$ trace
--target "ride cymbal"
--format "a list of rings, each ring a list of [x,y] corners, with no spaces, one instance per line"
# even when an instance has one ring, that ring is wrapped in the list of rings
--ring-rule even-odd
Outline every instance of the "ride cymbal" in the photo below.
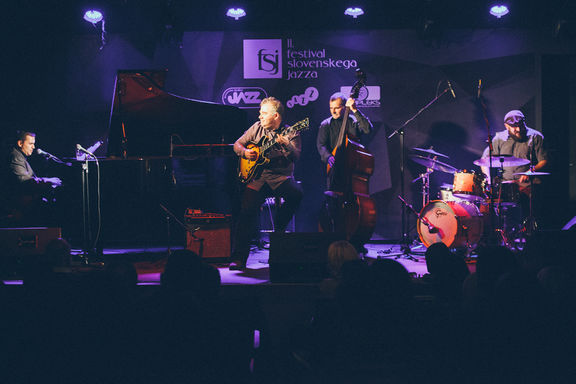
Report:
[[[518,158],[511,155],[492,155],[492,168],[521,166],[525,165],[530,163],[530,160]],[[478,166],[485,167],[490,167],[490,157],[485,158],[481,158],[474,161],[473,163]]]

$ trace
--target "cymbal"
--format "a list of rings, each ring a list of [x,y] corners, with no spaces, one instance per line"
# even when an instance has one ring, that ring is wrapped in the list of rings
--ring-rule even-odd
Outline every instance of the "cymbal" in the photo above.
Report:
[[[550,173],[546,172],[530,171],[529,169],[529,171],[517,173],[514,173],[514,175],[520,175],[533,176],[537,176],[550,175]]]
[[[423,152],[428,153],[435,156],[440,156],[445,158],[449,158],[450,157],[446,155],[435,151],[431,148],[430,149],[426,149],[414,147],[413,150]]]
[[[511,155],[500,155],[496,155],[492,156],[492,168],[507,167],[519,166],[529,164],[530,160],[518,158]],[[482,158],[478,159],[473,162],[476,166],[489,167],[490,163],[490,157],[485,157],[487,158]]]
[[[410,158],[415,162],[428,168],[447,173],[452,173],[456,172],[456,168],[452,166],[437,160],[423,156],[419,155],[411,155]]]

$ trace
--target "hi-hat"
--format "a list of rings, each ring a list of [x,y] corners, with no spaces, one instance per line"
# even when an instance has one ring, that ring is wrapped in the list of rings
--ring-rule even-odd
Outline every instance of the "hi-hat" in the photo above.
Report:
[[[419,148],[415,147],[416,148],[412,148],[413,150],[423,152],[436,156],[440,156],[445,158],[449,158],[450,157],[446,155],[435,151],[432,148],[428,149]]]
[[[456,172],[456,168],[452,166],[437,160],[423,156],[417,155],[411,155],[410,158],[415,162],[428,168],[447,173],[452,173]]]
[[[518,175],[533,176],[537,176],[550,175],[550,173],[546,172],[530,171],[529,169],[529,171],[517,173],[514,173],[514,175]]]
[[[518,158],[511,155],[492,155],[492,168],[521,166],[525,165],[530,163],[530,160]],[[481,158],[474,161],[473,163],[478,166],[485,167],[490,167],[490,157],[485,158]]]

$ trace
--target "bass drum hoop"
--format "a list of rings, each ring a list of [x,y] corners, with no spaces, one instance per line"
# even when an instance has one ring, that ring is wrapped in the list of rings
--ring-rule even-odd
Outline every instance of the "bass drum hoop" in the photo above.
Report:
[[[483,232],[483,220],[478,208],[472,203],[465,201],[452,201],[434,200],[425,205],[420,212],[420,217],[425,217],[434,227],[438,228],[438,232],[431,233],[427,225],[420,219],[418,219],[417,230],[421,241],[427,247],[438,242],[443,242],[447,247],[451,248],[472,247],[477,244],[481,237]]]

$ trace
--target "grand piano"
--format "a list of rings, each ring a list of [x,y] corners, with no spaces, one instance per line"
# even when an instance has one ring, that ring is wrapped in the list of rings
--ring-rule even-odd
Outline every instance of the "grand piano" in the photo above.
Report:
[[[186,207],[214,213],[232,213],[237,204],[236,159],[231,144],[247,129],[245,112],[239,108],[180,97],[167,92],[164,87],[167,72],[163,70],[151,70],[133,71],[122,70],[117,73],[112,103],[106,152],[108,157],[101,161],[102,207],[102,241],[106,247],[118,244],[150,245],[166,243],[169,234],[172,241],[184,238],[183,232],[159,205],[167,208],[182,221]],[[95,179],[91,171],[91,182]]]

